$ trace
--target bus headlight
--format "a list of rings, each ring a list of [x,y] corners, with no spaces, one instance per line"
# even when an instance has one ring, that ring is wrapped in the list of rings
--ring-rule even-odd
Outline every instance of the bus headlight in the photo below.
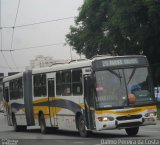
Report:
[[[115,119],[113,117],[109,116],[105,116],[103,117],[98,117],[98,119],[100,122],[107,121],[113,121]]]
[[[155,112],[150,112],[144,115],[146,117],[152,117],[156,116],[157,113]]]

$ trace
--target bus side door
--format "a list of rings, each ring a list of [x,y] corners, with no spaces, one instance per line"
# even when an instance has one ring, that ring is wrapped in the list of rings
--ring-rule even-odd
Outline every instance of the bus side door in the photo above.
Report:
[[[3,88],[4,87],[3,93],[4,101],[4,105],[3,103],[5,115],[7,117],[8,125],[12,125],[11,116],[10,110],[9,99],[9,88],[8,84],[9,86],[8,82],[5,84],[4,84]]]
[[[95,120],[94,122],[95,118],[94,120],[95,116],[95,112],[94,97],[94,91],[93,86],[90,75],[84,75],[84,98],[85,110],[85,114],[86,118],[87,126],[89,129],[94,129],[95,127]]]
[[[52,73],[52,74],[47,75],[47,79],[48,93],[48,103],[50,118],[51,126],[56,127],[57,127],[57,121],[56,112],[56,108],[54,104],[55,98],[55,81],[54,76],[56,75]]]

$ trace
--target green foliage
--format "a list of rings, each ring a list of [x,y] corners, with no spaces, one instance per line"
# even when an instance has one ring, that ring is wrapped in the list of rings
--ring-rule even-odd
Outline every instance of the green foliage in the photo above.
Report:
[[[147,56],[151,65],[160,64],[160,3],[156,0],[85,0],[83,5],[79,10],[79,15],[75,21],[75,26],[71,26],[70,33],[66,35],[66,39],[67,43],[73,47],[79,54],[82,53],[88,58],[89,58],[97,54],[125,55],[136,54],[142,54]],[[155,80],[160,78],[159,67],[154,67],[153,71]]]
[[[82,53],[86,55],[87,58],[89,58],[99,53],[103,53],[103,51],[107,52],[106,49],[102,43],[106,43],[103,38],[104,38],[103,31],[104,33],[103,26],[103,25],[106,19],[106,10],[107,5],[106,1],[96,0],[97,1],[91,0],[86,0],[83,5],[80,9],[80,11],[79,15],[76,20],[76,25],[75,27],[71,26],[70,31],[70,33],[66,35],[67,41],[78,53]]]

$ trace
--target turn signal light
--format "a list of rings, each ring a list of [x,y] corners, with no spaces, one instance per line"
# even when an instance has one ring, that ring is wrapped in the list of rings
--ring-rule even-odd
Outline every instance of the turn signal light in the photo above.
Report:
[[[151,112],[144,115],[146,117],[151,117],[156,116],[157,113],[155,112]]]
[[[113,117],[107,116],[105,117],[98,117],[98,119],[100,122],[107,121],[113,121],[115,119]]]

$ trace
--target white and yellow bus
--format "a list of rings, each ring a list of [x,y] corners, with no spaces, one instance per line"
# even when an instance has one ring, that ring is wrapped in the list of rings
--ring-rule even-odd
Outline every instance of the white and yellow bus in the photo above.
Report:
[[[86,137],[93,131],[99,131],[115,129],[125,129],[128,135],[133,136],[137,134],[140,126],[151,125],[155,125],[156,121],[157,113],[151,76],[148,62],[145,56],[97,56],[90,60],[76,61],[66,64],[53,65],[52,67],[29,70],[3,79],[3,88],[5,112],[9,125],[14,126],[14,130],[17,131],[25,130],[29,126],[40,126],[42,134],[47,133],[48,128],[68,130],[78,130],[81,136]]]

